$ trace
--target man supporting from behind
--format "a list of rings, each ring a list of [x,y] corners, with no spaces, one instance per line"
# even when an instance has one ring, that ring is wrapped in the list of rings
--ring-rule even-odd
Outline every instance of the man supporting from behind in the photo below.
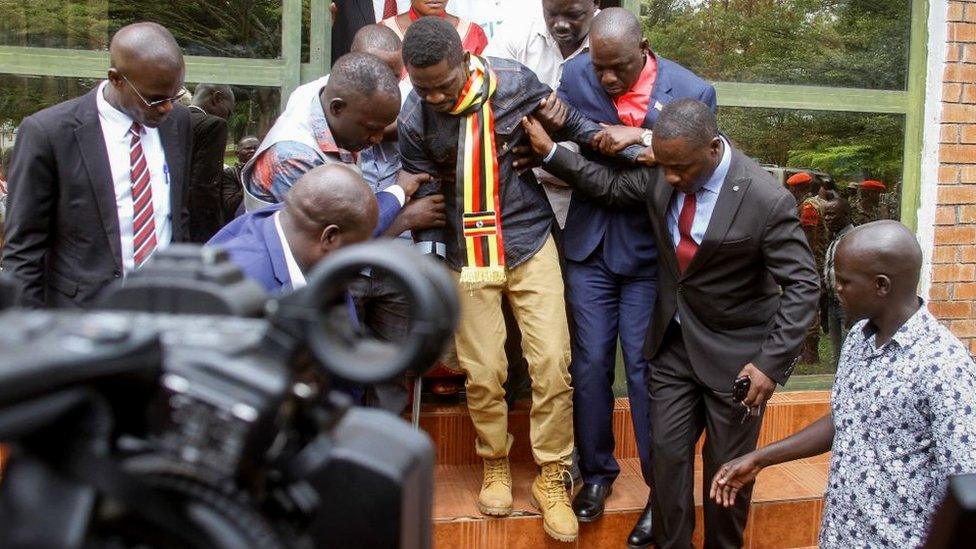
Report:
[[[184,206],[189,177],[191,137],[188,109],[177,104],[184,79],[184,61],[178,44],[167,30],[156,23],[138,23],[121,28],[111,39],[108,79],[84,96],[54,106],[27,117],[20,125],[8,180],[9,199],[3,265],[20,285],[22,305],[29,307],[91,307],[103,287],[142,266],[156,250],[186,239],[187,213]]]
[[[297,179],[313,168],[328,163],[343,163],[355,166],[357,152],[381,142],[388,126],[396,120],[400,107],[400,95],[398,79],[381,60],[369,54],[351,53],[336,61],[331,74],[297,88],[289,98],[286,108],[264,139],[254,157],[243,169],[246,191],[266,204],[280,202]],[[380,216],[376,232],[381,233],[388,228],[406,200],[425,177],[404,177],[396,184],[377,194]]]
[[[572,196],[565,230],[564,245],[569,302],[576,330],[573,345],[574,422],[584,486],[574,500],[574,509],[580,519],[588,522],[600,516],[620,468],[614,456],[612,417],[614,401],[612,388],[619,340],[623,358],[632,418],[644,481],[651,486],[649,399],[646,384],[648,361],[643,357],[642,346],[652,314],[657,288],[658,255],[646,209],[617,210],[606,207],[579,191]],[[590,33],[590,51],[567,63],[558,94],[592,120],[609,125],[595,140],[600,152],[584,146],[583,156],[611,167],[621,167],[620,161],[608,156],[631,144],[649,148],[651,134],[662,108],[678,98],[701,99],[713,112],[717,104],[713,87],[681,66],[650,51],[639,19],[631,12],[621,8],[607,8],[595,16]],[[628,541],[633,546],[645,546],[651,539],[652,513],[648,504],[635,525]]]
[[[227,119],[232,115],[235,103],[234,93],[229,85],[199,84],[195,89],[190,109],[193,138],[193,148],[190,172],[190,185],[187,202],[190,215],[189,228],[191,242],[204,243],[218,231],[225,222],[222,211],[219,182],[228,135]]]
[[[834,268],[835,289],[849,319],[856,321],[844,345],[831,398],[831,413],[789,438],[750,453],[721,466],[711,482],[711,498],[721,505],[730,506],[764,467],[832,451],[819,544],[822,548],[875,547],[919,547],[926,541],[931,516],[943,498],[949,476],[976,472],[976,367],[966,347],[927,311],[917,292],[923,254],[912,232],[896,221],[881,221],[854,228],[837,244]]]
[[[695,524],[694,485],[694,447],[703,430],[706,434],[703,458],[705,478],[711,478],[721,463],[755,449],[763,408],[778,383],[785,384],[793,369],[806,327],[812,319],[819,297],[819,278],[797,218],[793,198],[767,172],[720,136],[715,116],[708,105],[693,99],[680,99],[665,106],[656,122],[652,147],[658,168],[615,169],[593,162],[554,144],[532,117],[524,121],[535,152],[546,156],[545,168],[601,203],[615,208],[647,208],[659,257],[659,288],[652,318],[646,334],[644,357],[649,360],[653,541],[659,548],[690,547]],[[732,509],[723,509],[707,499],[704,505],[706,547],[740,547],[748,511],[750,494],[746,492]],[[742,376],[750,378],[750,389],[742,405],[731,401],[732,382]]]
[[[232,261],[250,278],[261,284],[269,293],[276,294],[299,289],[306,285],[306,277],[316,265],[330,253],[342,247],[366,241],[374,231],[379,216],[376,198],[363,179],[353,168],[339,164],[327,164],[315,168],[300,177],[286,197],[284,203],[246,214],[222,229],[208,244],[222,248],[229,253]]]
[[[490,42],[485,52],[485,55],[515,60],[534,71],[541,82],[555,89],[559,87],[565,64],[588,51],[590,26],[596,11],[596,2],[592,0],[542,0],[543,18],[532,17],[526,25],[514,25],[507,27]],[[567,185],[541,169],[535,169],[535,175],[545,189],[560,229],[565,225],[572,191]]]

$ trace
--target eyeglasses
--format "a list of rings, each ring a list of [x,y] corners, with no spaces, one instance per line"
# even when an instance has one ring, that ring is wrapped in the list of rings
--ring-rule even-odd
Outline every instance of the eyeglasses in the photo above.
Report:
[[[153,109],[161,106],[167,103],[173,103],[178,101],[187,93],[187,89],[182,89],[176,96],[169,98],[152,101],[147,101],[138,90],[129,80],[125,75],[120,75],[121,77],[137,95],[147,108]]]

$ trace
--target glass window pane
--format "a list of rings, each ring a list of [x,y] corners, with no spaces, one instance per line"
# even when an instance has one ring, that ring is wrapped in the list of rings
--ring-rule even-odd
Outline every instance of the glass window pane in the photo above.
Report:
[[[100,80],[58,77],[44,77],[9,75],[0,74],[0,150],[13,146],[15,130],[23,118],[42,109],[86,93],[98,84]],[[254,135],[260,138],[267,133],[279,113],[280,89],[271,87],[232,86],[236,101],[234,113],[229,120],[229,148],[245,135]],[[195,84],[188,84],[188,88],[192,90]]]
[[[906,88],[910,27],[911,0],[707,0],[650,0],[643,3],[642,14],[651,47],[663,56],[674,60],[710,80],[902,90]]]
[[[719,126],[738,148],[762,164],[776,179],[799,195],[798,213],[821,273],[824,269],[827,248],[837,233],[829,227],[831,213],[827,209],[826,192],[818,194],[816,184],[809,188],[788,186],[787,179],[802,171],[813,175],[818,183],[823,181],[849,200],[854,224],[881,219],[900,219],[901,180],[905,129],[904,115],[726,107],[719,107]],[[804,359],[797,367],[794,377],[806,374],[830,374],[836,372],[833,360],[838,341],[819,327],[827,326],[830,313],[828,293],[820,313],[824,320],[809,337]],[[871,190],[881,184],[885,190]],[[839,310],[835,301],[833,311]]]
[[[281,51],[281,0],[204,0],[192,2],[163,2],[154,0],[0,0],[0,45],[106,50],[112,33],[124,25],[139,21],[154,21],[167,27],[174,35],[186,54],[246,58],[278,58]]]

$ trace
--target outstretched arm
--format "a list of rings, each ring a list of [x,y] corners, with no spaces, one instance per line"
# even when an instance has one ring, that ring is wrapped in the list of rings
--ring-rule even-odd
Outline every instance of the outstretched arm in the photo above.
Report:
[[[609,206],[623,208],[642,208],[645,204],[647,187],[654,181],[654,171],[639,167],[614,170],[595,162],[590,161],[564,147],[557,146],[533,116],[528,116],[522,122],[534,152],[544,158],[543,168],[568,183],[575,189]]]
[[[756,477],[763,468],[785,462],[815,456],[831,450],[834,434],[834,427],[831,414],[828,414],[790,437],[742,456],[723,465],[716,474],[711,484],[710,497],[717,503],[725,507],[730,507],[734,504],[737,493],[745,486],[755,481]]]

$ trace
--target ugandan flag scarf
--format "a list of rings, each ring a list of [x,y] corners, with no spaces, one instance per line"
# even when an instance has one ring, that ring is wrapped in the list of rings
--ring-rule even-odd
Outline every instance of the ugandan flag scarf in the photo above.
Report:
[[[458,147],[457,168],[459,197],[463,198],[462,230],[465,252],[460,278],[462,286],[472,288],[505,282],[506,276],[499,193],[499,172],[494,127],[494,117],[490,100],[496,88],[497,78],[484,58],[471,54],[468,63],[469,77],[451,114],[461,117]]]

